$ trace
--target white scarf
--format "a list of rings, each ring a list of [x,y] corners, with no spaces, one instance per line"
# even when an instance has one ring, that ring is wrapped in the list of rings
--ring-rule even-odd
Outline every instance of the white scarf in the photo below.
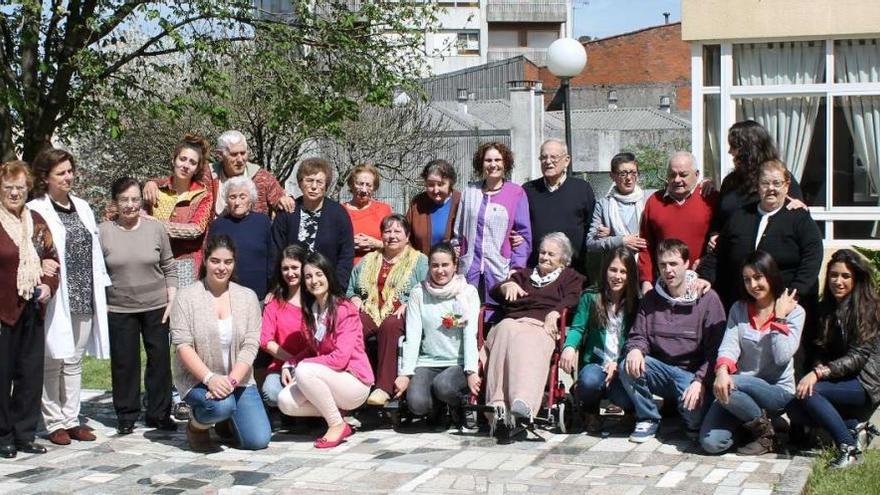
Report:
[[[655,289],[660,296],[674,304],[685,304],[690,305],[696,303],[700,296],[699,292],[693,287],[694,282],[699,278],[698,274],[694,271],[690,270],[686,270],[684,283],[686,288],[685,292],[682,296],[676,297],[671,296],[666,289],[666,285],[662,278],[659,278],[655,285]]]
[[[34,289],[39,284],[42,273],[40,258],[33,243],[34,223],[30,210],[26,206],[22,208],[21,216],[17,217],[4,207],[0,206],[0,224],[18,248],[19,263],[16,275],[16,283],[18,296],[28,301],[32,298]]]
[[[616,185],[612,185],[605,197],[610,198],[609,205],[609,215],[610,225],[613,235],[618,236],[637,234],[639,232],[630,232],[628,226],[622,219],[620,212],[620,204],[634,204],[642,201],[644,196],[644,192],[637,184],[631,193],[625,195],[618,192]],[[640,225],[640,219],[642,211],[636,207],[636,225]]]
[[[455,298],[453,311],[458,318],[458,321],[462,327],[467,323],[466,315],[469,314],[469,310],[476,301],[469,301],[465,296],[465,289],[469,286],[464,275],[456,274],[447,284],[441,287],[434,286],[430,281],[430,274],[427,279],[421,283],[422,288],[425,292],[438,299],[446,299]]]
[[[530,276],[530,281],[534,287],[539,288],[543,287],[552,283],[558,278],[562,271],[564,267],[558,267],[558,268],[544,276],[541,276],[538,268],[534,268]]]

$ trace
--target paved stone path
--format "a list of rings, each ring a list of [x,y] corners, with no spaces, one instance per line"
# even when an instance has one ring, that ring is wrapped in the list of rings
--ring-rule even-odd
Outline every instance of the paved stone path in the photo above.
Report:
[[[660,431],[666,442],[651,441],[641,445],[629,443],[623,434],[601,438],[581,434],[563,435],[542,432],[546,442],[527,441],[501,446],[485,436],[448,431],[437,433],[417,432],[413,425],[399,433],[388,429],[357,432],[346,444],[326,452],[311,447],[315,435],[276,434],[268,450],[249,452],[224,447],[223,452],[207,455],[186,451],[184,434],[161,432],[139,428],[130,436],[117,437],[109,395],[90,391],[83,411],[99,437],[97,443],[74,443],[67,447],[50,446],[50,453],[41,456],[19,455],[15,460],[0,460],[0,493],[103,493],[114,494],[143,493],[170,494],[185,493],[224,494],[272,493],[313,494],[336,493],[501,494],[505,493],[600,494],[664,494],[679,493],[729,495],[799,494],[809,472],[810,459],[780,454],[753,457],[700,455],[698,448],[686,439],[671,420]]]

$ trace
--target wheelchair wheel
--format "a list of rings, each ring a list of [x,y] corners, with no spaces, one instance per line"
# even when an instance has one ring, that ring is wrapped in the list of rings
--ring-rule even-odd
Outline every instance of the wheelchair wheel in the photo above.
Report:
[[[564,434],[573,432],[575,428],[575,424],[577,416],[577,412],[572,394],[566,394],[565,399],[556,405],[556,425],[559,432]]]

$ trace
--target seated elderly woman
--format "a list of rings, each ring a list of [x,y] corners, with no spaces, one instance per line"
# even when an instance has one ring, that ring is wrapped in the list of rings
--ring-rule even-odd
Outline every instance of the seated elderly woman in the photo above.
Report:
[[[346,295],[359,310],[365,338],[375,334],[378,342],[378,347],[375,365],[376,387],[370,395],[367,404],[381,406],[386,404],[394,391],[394,384],[398,370],[398,344],[404,328],[404,316],[411,289],[417,286],[427,275],[428,257],[409,245],[410,227],[403,215],[393,214],[384,218],[381,223],[383,249],[366,254],[351,275]]]
[[[218,200],[226,202],[226,207],[222,216],[215,219],[210,228],[208,238],[217,235],[228,235],[233,241],[237,249],[236,272],[240,284],[254,291],[261,302],[266,296],[274,262],[271,232],[272,222],[266,214],[251,211],[257,199],[257,189],[255,183],[248,177],[241,175],[229,179],[223,183]]]
[[[557,327],[561,310],[577,304],[584,282],[584,277],[569,267],[573,249],[566,235],[557,231],[545,235],[540,244],[537,267],[514,271],[509,278],[492,289],[492,297],[500,303],[505,317],[489,333],[484,347],[488,356],[486,384],[486,404],[495,407],[494,418],[490,418],[493,428],[496,421],[507,416],[507,409],[514,418],[531,419],[541,406],[541,398],[549,369],[550,358],[557,338]]]

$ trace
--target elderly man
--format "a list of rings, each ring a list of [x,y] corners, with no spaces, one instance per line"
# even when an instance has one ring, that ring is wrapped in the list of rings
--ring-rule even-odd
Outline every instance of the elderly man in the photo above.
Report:
[[[592,218],[595,201],[593,189],[586,181],[573,177],[566,177],[570,158],[566,144],[558,139],[551,138],[546,140],[541,146],[539,159],[541,164],[542,177],[523,184],[529,203],[532,239],[541,239],[548,233],[563,232],[570,241],[573,248],[571,266],[583,274],[586,248],[585,239],[586,228]],[[538,249],[533,249],[528,262],[529,266],[537,265]]]
[[[213,194],[215,201],[215,216],[221,215],[226,207],[226,202],[218,198],[220,188],[229,178],[243,176],[252,180],[257,187],[257,199],[252,206],[252,211],[267,214],[280,210],[291,212],[295,207],[295,200],[286,194],[283,188],[270,172],[249,161],[249,152],[245,136],[240,131],[230,130],[223,133],[218,137],[216,149],[218,160],[214,162],[210,171],[211,175]],[[143,196],[145,202],[155,203],[159,189],[154,182],[150,181],[144,185]]]
[[[645,242],[645,246],[640,250],[638,259],[639,275],[643,293],[650,291],[656,278],[655,268],[656,264],[655,252],[659,243],[665,239],[680,239],[687,245],[689,252],[689,264],[694,268],[702,256],[718,196],[717,192],[703,193],[704,184],[700,180],[699,171],[696,167],[694,156],[690,152],[680,151],[673,154],[668,163],[666,189],[658,191],[649,198],[643,210],[640,236]]]

